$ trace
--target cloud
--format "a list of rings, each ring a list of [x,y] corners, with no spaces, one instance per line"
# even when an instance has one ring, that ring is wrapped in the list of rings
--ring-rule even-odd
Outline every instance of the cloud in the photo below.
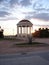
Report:
[[[47,21],[49,20],[49,7],[48,0],[36,0],[32,1],[32,6],[31,4],[32,8],[32,12],[28,12],[27,14],[27,12],[23,14],[26,14],[25,18],[29,19],[34,18],[42,20]],[[33,11],[34,9],[34,13]]]
[[[31,0],[10,0],[10,5],[12,6],[16,4],[23,6],[21,7],[31,5]]]
[[[32,17],[37,14],[37,11],[31,11],[29,12],[23,12],[24,15],[25,13],[25,18],[28,19],[34,18]]]
[[[10,17],[10,16],[17,17],[17,18],[20,18],[23,17],[24,18],[24,17],[28,19],[31,19],[31,18],[36,18],[41,20],[49,20],[49,7],[46,8],[46,3],[48,3],[47,0],[45,0],[45,2],[44,2],[44,0],[0,0],[0,2],[2,2],[2,4],[3,6],[0,7],[0,19],[1,17],[5,17],[7,16]],[[21,16],[19,14],[23,14]],[[49,4],[47,4],[47,7]],[[13,19],[12,17],[10,19]],[[30,7],[28,8],[28,6]],[[2,5],[0,4],[0,5]],[[9,15],[11,15],[9,16]],[[45,3],[46,2],[46,3]],[[11,6],[12,6],[12,7]],[[44,13],[43,13],[44,12]],[[15,19],[15,18],[14,19]]]
[[[10,0],[10,5],[12,6],[19,3],[19,0]]]
[[[49,12],[49,8],[38,8],[34,9],[35,11],[43,13],[41,12]]]
[[[20,1],[20,4],[23,6],[27,6],[31,5],[31,1],[29,0],[24,0]]]
[[[28,19],[34,19],[32,18],[37,19],[47,21],[49,21],[49,13],[32,13],[34,12],[31,13],[26,15],[25,18]]]
[[[39,11],[43,11],[41,10],[48,11],[49,9],[49,1],[47,0],[35,0],[33,4],[33,9]]]
[[[48,9],[45,8],[37,8],[34,10],[40,11],[44,10],[44,11]]]
[[[49,13],[41,13],[34,15],[33,18],[40,19],[41,20],[48,21],[49,19]]]
[[[11,14],[5,11],[0,11],[0,17],[6,17],[6,15],[10,15]]]
[[[43,6],[42,1],[43,0],[35,0],[33,4],[33,8],[35,9],[36,8],[42,7]]]
[[[31,12],[23,12],[23,14],[32,15],[36,14],[38,12],[34,11],[29,11]]]
[[[33,18],[33,15],[29,15],[31,16],[28,15],[24,17],[26,18],[24,19],[28,19],[29,20]]]
[[[0,0],[1,3],[3,0]]]
[[[12,17],[8,18],[9,17],[5,18],[1,18],[0,21],[4,21],[11,20],[18,20],[18,18],[16,17]]]

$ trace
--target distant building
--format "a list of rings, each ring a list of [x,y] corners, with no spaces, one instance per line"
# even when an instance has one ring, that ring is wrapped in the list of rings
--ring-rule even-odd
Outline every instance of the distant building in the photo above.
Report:
[[[17,25],[17,36],[24,36],[31,35],[31,27],[34,25],[28,20],[24,20],[26,19],[19,21],[19,23]]]

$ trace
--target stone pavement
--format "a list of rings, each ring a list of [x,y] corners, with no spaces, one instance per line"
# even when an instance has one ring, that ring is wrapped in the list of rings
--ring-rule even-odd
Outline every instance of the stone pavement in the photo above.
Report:
[[[25,52],[14,54],[3,54],[5,55],[1,54],[3,55],[0,54],[0,65],[49,65],[49,50],[47,51],[40,51],[36,52],[38,51],[34,52]]]
[[[32,41],[35,42],[33,41],[37,42],[49,44],[49,38],[36,38]]]

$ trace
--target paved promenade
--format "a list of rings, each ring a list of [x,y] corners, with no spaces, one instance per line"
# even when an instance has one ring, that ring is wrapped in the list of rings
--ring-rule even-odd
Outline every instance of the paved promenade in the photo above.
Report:
[[[49,38],[34,38],[34,41],[37,42],[49,44]]]
[[[27,52],[23,53],[11,54],[7,54],[1,55],[0,53],[0,65],[49,65],[49,51],[40,51],[36,52]]]
[[[4,41],[0,41],[0,65],[49,65],[49,46],[44,46],[46,47],[42,46],[44,47],[13,47],[13,43],[14,44],[17,42],[15,41],[3,40]],[[34,41],[40,42],[44,43],[49,44],[49,39],[35,39]]]

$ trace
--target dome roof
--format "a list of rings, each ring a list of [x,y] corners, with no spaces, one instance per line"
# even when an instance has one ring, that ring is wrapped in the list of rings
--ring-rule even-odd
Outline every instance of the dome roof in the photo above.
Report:
[[[21,22],[31,22],[28,20],[24,20],[26,19],[19,21]]]
[[[26,19],[19,21],[20,22],[16,25],[20,27],[22,26],[25,27],[29,26],[27,27],[31,27],[33,24],[28,20],[24,20]]]

